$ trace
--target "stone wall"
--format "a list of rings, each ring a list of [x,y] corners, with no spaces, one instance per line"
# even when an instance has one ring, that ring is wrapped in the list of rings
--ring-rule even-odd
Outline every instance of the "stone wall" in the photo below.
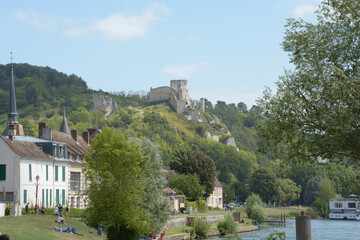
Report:
[[[169,100],[171,92],[172,93],[176,91],[174,89],[170,87],[164,86],[165,87],[151,88],[150,91],[150,102],[167,101]]]
[[[181,215],[177,216],[171,216],[166,225],[167,228],[176,228],[186,226],[191,226],[191,222],[198,216],[193,215],[189,216],[190,215]],[[212,224],[216,224],[220,221],[224,219],[225,215],[210,215],[208,216],[200,216],[203,217],[207,220],[205,221],[207,221]]]
[[[116,101],[113,105],[112,98],[108,96],[104,96],[99,94],[94,94],[96,93],[92,94],[93,101],[93,105],[92,110],[97,110],[97,109],[106,111],[105,116],[106,117],[107,117],[113,112],[117,111],[118,109],[118,107]]]

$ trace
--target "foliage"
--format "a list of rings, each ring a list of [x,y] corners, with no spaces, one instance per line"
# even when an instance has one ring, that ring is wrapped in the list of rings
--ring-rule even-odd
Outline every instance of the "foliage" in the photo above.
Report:
[[[289,19],[287,23],[285,37],[282,45],[284,50],[289,53],[290,62],[294,64],[294,71],[286,71],[277,83],[277,91],[273,95],[269,89],[265,91],[262,99],[258,102],[267,120],[261,126],[261,133],[266,149],[274,151],[281,154],[282,158],[291,161],[316,161],[321,160],[340,161],[346,164],[358,165],[360,153],[358,133],[359,129],[359,112],[360,108],[359,97],[360,83],[359,79],[360,35],[360,19],[358,13],[358,0],[330,0],[322,2],[316,23],[310,23],[300,19]]]
[[[324,178],[320,181],[316,199],[313,203],[313,207],[316,209],[320,216],[324,218],[328,218],[329,214],[329,200],[337,196],[334,188],[332,184],[329,179]]]
[[[170,176],[169,183],[169,187],[173,189],[178,193],[180,193],[180,192],[185,195],[188,199],[193,201],[197,199],[203,195],[203,187],[199,184],[199,179],[196,174],[174,174]]]
[[[196,238],[206,238],[210,229],[211,225],[205,218],[197,217],[199,218],[195,218],[192,222],[192,228],[191,232],[193,232],[194,233]]]
[[[306,184],[306,189],[304,199],[304,203],[309,204],[310,204],[315,200],[318,195],[319,184],[323,178],[320,176],[315,176],[308,180],[308,181]]]
[[[220,221],[217,225],[217,229],[218,229],[221,235],[230,234],[230,233],[233,234],[237,235],[237,224],[234,219],[232,215],[230,214],[229,214],[225,216],[224,220]]]
[[[278,191],[279,193],[278,183],[277,179],[275,175],[270,169],[266,168],[260,168],[254,172],[250,180],[250,188],[254,193],[259,194],[260,197],[267,203],[274,202],[278,201]]]
[[[306,212],[306,215],[312,216],[310,217],[313,219],[319,218],[319,213],[316,208],[308,208]]]
[[[256,205],[262,207],[265,205],[262,200],[258,194],[252,193],[246,200],[246,204],[245,211],[248,217],[251,218],[252,216],[253,207]]]
[[[176,172],[182,174],[187,173],[187,163],[189,159],[191,154],[191,149],[188,147],[190,146],[184,146],[180,147],[174,151],[171,157],[170,167]]]
[[[286,238],[286,233],[284,232],[280,232],[276,230],[273,230],[266,238],[262,238],[262,240],[285,240]]]
[[[191,154],[188,162],[187,163],[187,168],[189,173],[198,175],[200,183],[204,188],[205,192],[204,196],[209,197],[212,193],[214,190],[215,184],[214,186],[215,176],[215,165],[213,160],[205,154],[202,152],[198,152],[196,151]]]
[[[90,183],[87,193],[89,198],[88,217],[89,221],[95,223],[100,223],[113,226],[115,235],[120,237],[121,232],[127,232],[143,234],[144,233],[148,234],[151,228],[151,218],[149,213],[143,205],[143,200],[146,196],[143,181],[146,177],[145,169],[147,168],[148,160],[141,151],[139,145],[131,141],[127,137],[108,128],[103,128],[102,134],[96,135],[89,150],[89,155],[85,155],[86,163],[84,172]]]
[[[207,207],[206,201],[204,197],[199,197],[196,202],[197,202],[197,206],[198,210],[200,213],[207,212],[208,208]]]
[[[257,220],[258,221],[265,220],[266,218],[266,212],[264,207],[260,205],[256,204],[251,207],[251,211],[250,218],[253,219]]]
[[[165,175],[165,171],[163,169],[163,164],[158,150],[158,146],[145,137],[141,139],[135,139],[135,142],[138,143],[146,160],[147,165],[145,169],[145,176],[143,180],[143,184],[145,189],[145,198],[143,202],[144,207],[147,211],[150,217],[151,228],[156,229],[157,232],[159,232],[169,218],[170,214],[168,203],[164,197],[163,187],[166,183]]]
[[[298,199],[299,199],[301,191],[301,186],[298,185],[290,179],[278,179],[279,187],[279,201],[283,203],[290,203]]]

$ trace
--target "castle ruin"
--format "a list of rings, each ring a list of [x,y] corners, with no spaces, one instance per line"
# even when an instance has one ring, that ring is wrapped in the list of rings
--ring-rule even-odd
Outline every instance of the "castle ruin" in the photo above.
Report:
[[[165,86],[156,88],[151,88],[150,91],[150,102],[160,102],[165,101],[169,102],[171,106],[175,109],[177,113],[181,113],[185,112],[186,108],[190,107],[191,105],[191,100],[188,91],[188,81],[186,80],[171,80],[170,85],[170,87]]]

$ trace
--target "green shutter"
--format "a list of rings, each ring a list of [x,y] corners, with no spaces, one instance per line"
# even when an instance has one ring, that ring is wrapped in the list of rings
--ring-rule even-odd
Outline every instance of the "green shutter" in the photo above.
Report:
[[[62,205],[65,205],[65,189],[62,189]]]
[[[62,180],[64,183],[65,179],[65,168],[63,165],[62,170]]]
[[[44,189],[42,189],[42,204],[46,203],[44,202],[45,198],[44,200],[45,195],[44,197],[45,193],[44,195]]]
[[[29,181],[32,181],[32,175],[31,164],[29,164]]]
[[[5,164],[1,164],[0,167],[0,180],[6,180],[6,165]]]
[[[55,181],[58,181],[58,166],[55,166]]]
[[[46,206],[48,206],[48,189],[46,189]]]
[[[59,189],[56,189],[56,204],[59,204]]]
[[[46,181],[48,181],[48,165],[46,165]]]
[[[50,206],[52,206],[52,189],[50,189]]]
[[[27,190],[24,190],[24,203],[27,203]]]

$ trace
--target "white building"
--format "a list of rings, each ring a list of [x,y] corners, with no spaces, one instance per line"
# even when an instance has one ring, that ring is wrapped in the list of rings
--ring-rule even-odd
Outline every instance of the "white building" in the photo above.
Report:
[[[28,201],[32,207],[36,202],[36,177],[39,176],[38,187],[38,195],[37,202],[40,206],[43,204],[48,207],[52,207],[56,204],[65,204],[66,202],[68,180],[67,175],[68,161],[63,158],[58,158],[47,154],[42,150],[42,146],[60,147],[64,147],[65,144],[56,142],[46,141],[40,139],[23,136],[11,136],[8,138],[4,137],[0,137],[0,188],[3,192],[0,192],[0,199],[11,202],[18,202],[24,207]]]
[[[214,183],[215,186],[214,189],[213,193],[206,199],[206,203],[208,207],[219,208],[223,208],[223,191],[221,183],[219,182],[217,178],[215,178]]]

